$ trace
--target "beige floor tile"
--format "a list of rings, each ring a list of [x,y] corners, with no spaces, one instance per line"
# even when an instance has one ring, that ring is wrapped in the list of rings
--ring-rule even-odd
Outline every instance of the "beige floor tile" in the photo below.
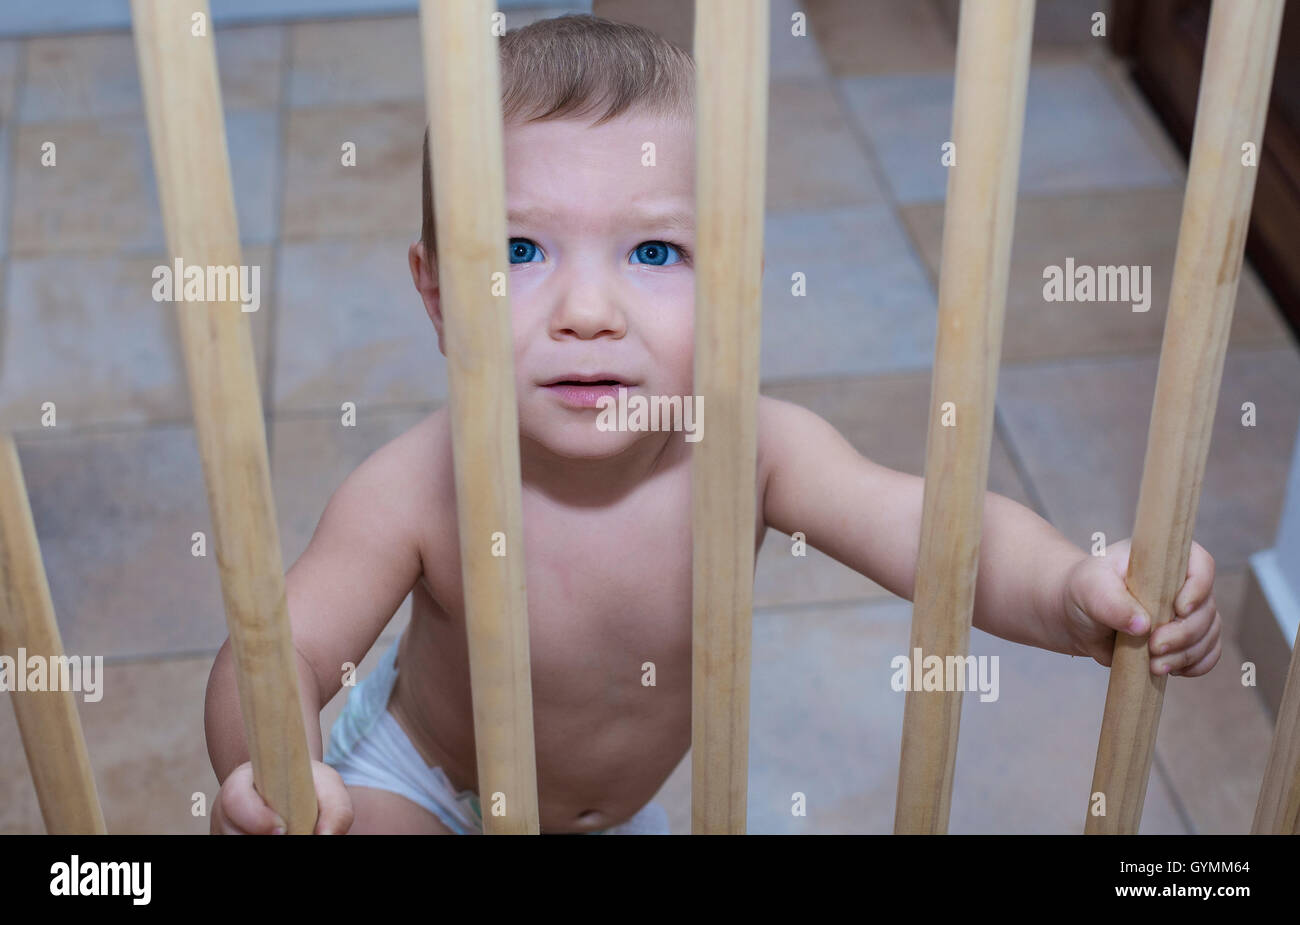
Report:
[[[223,105],[226,109],[273,108],[281,104],[282,67],[286,66],[287,27],[273,24],[241,27],[221,27],[216,32],[216,44]]]
[[[807,10],[811,28],[832,71],[838,77],[892,72],[953,69],[955,60],[955,45],[933,5],[928,2],[911,2],[899,3],[894,0],[809,0]]]
[[[1089,55],[1074,55],[1031,67],[1026,96],[1023,141],[1018,177],[1019,196],[1158,187],[1181,188],[1177,173],[1150,148],[1143,133],[1131,123],[1112,86]],[[949,177],[940,157],[940,146],[951,135],[954,83],[951,71],[847,77],[837,82],[848,115],[868,143],[896,200],[907,204],[944,201]]]
[[[190,427],[153,428],[149,430],[53,437],[37,436],[18,444],[62,639],[69,652],[118,657],[170,655],[217,649],[227,633],[205,491],[194,435]],[[207,536],[207,557],[192,556],[192,535],[199,531]]]
[[[905,693],[891,690],[891,659],[907,650],[910,627],[910,604],[894,601],[768,610],[755,615],[750,721],[748,831],[757,834],[888,834],[893,828]],[[978,692],[965,694],[949,831],[953,833],[1069,834],[1082,832],[1107,682],[1105,670],[1096,663],[1017,645],[977,632],[972,635],[972,654],[999,657],[999,698],[981,703]],[[689,753],[655,796],[668,812],[673,834],[689,834],[691,757]],[[1142,826],[1143,834],[1186,832],[1162,777],[1152,775]],[[809,814],[802,818],[791,815],[792,793],[805,794]]]
[[[21,44],[18,40],[6,39],[0,41],[0,124],[10,123],[16,104],[17,90],[19,83],[19,77],[21,54]]]
[[[1163,335],[1183,196],[1182,189],[1148,189],[1119,192],[1099,191],[1083,195],[1022,197],[1017,205],[1002,352],[1002,363],[1112,353],[1158,352]],[[1133,301],[1097,302],[1045,301],[1044,272],[1049,265],[1064,268],[1069,257],[1076,266],[1149,266],[1151,286],[1147,312],[1133,311]],[[1282,346],[1292,341],[1269,295],[1252,269],[1247,268],[1241,278],[1230,337],[1231,343],[1244,346]],[[902,217],[937,289],[942,249],[943,204],[935,203],[901,207]]]
[[[107,829],[110,834],[205,834],[209,819],[193,814],[195,792],[203,795],[208,806],[218,787],[207,756],[203,727],[203,703],[212,657],[153,662],[121,662],[104,665],[102,700],[86,704],[80,695],[75,696]],[[0,833],[42,833],[44,829],[11,709],[0,710],[0,782]]]
[[[76,429],[93,425],[183,421],[192,418],[177,319],[180,303],[153,301],[154,267],[171,265],[166,255],[158,254],[144,257],[74,255],[11,260],[5,337],[0,349],[0,422],[17,431],[40,429],[43,403],[55,402],[59,427]],[[249,314],[260,381],[265,387],[274,284],[269,247],[249,247],[243,252],[246,265],[259,267],[261,306]]]
[[[142,112],[142,98],[133,40],[129,32],[78,35],[37,36],[28,40],[20,117],[26,123],[90,118]]]
[[[933,362],[936,324],[934,289],[894,209],[886,204],[770,214],[765,221],[760,377],[765,382],[862,375],[928,368]],[[792,284],[796,278],[803,282],[801,292]]]
[[[1085,822],[1108,681],[1107,669],[1091,659],[1064,655],[1014,643],[977,631],[971,638],[971,653],[999,657],[999,697],[995,702],[981,702],[978,692],[964,694],[949,832],[956,834],[1082,834]],[[1152,769],[1139,830],[1141,834],[1187,834],[1174,797],[1159,769]]]
[[[1095,45],[1090,47],[1089,60],[1096,74],[1104,80],[1112,97],[1122,109],[1127,123],[1141,134],[1146,148],[1157,156],[1176,180],[1176,185],[1181,188],[1186,182],[1187,159],[1153,110],[1150,103],[1132,79],[1130,63]]]
[[[297,109],[290,110],[285,163],[286,174],[282,232],[285,241],[329,235],[393,234],[408,228],[411,241],[418,237],[420,228],[421,159],[425,114],[423,102]],[[342,166],[342,146],[348,142],[356,144],[356,166]]]
[[[17,127],[10,248],[15,255],[64,254],[77,250],[118,250],[162,248],[162,229],[147,138],[142,116],[78,122],[28,124]],[[42,167],[41,156],[47,142],[54,145],[57,166]]]
[[[407,263],[407,250],[411,239],[386,237],[377,239],[331,239],[281,245],[273,385],[275,411],[326,411],[338,414],[343,402],[353,402],[363,415],[379,404],[417,404],[441,401],[448,395],[444,357],[438,350],[436,333],[412,284]]]
[[[7,123],[0,117],[0,209],[4,210],[1,214],[7,217],[10,213],[11,181],[11,145],[13,138],[12,132]],[[7,220],[0,218],[0,257],[7,255],[9,248],[9,224]]]
[[[773,0],[770,4],[770,60],[769,79],[780,80],[795,78],[810,78],[825,79],[830,73],[815,32],[815,24],[809,21],[806,9],[796,0]],[[805,15],[803,35],[793,35],[794,23],[793,17],[797,12]]]
[[[204,700],[215,651],[198,657],[156,661],[110,663],[104,667],[103,699],[96,703],[77,702],[106,825],[110,834],[207,834],[210,816],[194,814],[196,792],[202,794],[209,812],[219,786],[208,755],[204,727]],[[12,710],[6,705],[0,712],[0,834],[33,834],[45,832]],[[358,667],[357,680],[363,680],[376,665],[385,645],[397,637],[390,630]],[[322,712],[323,742],[342,707],[348,687],[343,689]]]
[[[845,114],[828,83],[821,80],[774,80],[770,84],[766,205],[768,212],[807,210],[879,203],[883,198],[870,164],[849,127]]]
[[[20,116],[22,122],[42,122],[76,120],[142,113],[143,104],[133,38],[129,32],[44,36],[28,39]],[[223,104],[228,109],[273,108],[278,104],[283,37],[280,25],[220,28],[215,34]]]
[[[1045,506],[1049,520],[1072,541],[1086,548],[1094,531],[1102,531],[1110,542],[1131,535],[1156,377],[1156,358],[1152,356],[1002,368],[998,403],[1006,433]],[[1300,364],[1294,349],[1254,350],[1230,348],[1225,364],[1194,535],[1224,569],[1240,568],[1250,554],[1272,545],[1300,410]],[[1243,427],[1241,407],[1250,401],[1257,409],[1257,426]]]
[[[288,97],[290,106],[303,106],[371,103],[383,101],[423,101],[424,92],[419,23],[416,16],[395,16],[391,18],[304,22],[291,25],[291,58]]]
[[[120,252],[162,251],[165,246],[146,125],[142,114],[98,118],[94,120],[24,124],[17,127],[16,160],[14,166],[11,250],[17,256],[65,255],[75,251]],[[279,146],[278,113],[266,110],[234,110],[226,113],[226,131],[241,239],[246,243],[265,243],[273,239],[275,223],[274,168]],[[56,165],[42,166],[42,150],[47,141],[55,145]]]

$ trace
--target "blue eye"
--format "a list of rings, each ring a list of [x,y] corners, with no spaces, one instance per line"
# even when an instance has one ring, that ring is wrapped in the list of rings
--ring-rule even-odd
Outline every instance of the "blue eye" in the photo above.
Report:
[[[524,238],[511,238],[509,246],[509,254],[511,264],[532,262],[533,257],[539,254],[539,249],[534,242]]]
[[[681,260],[681,254],[678,248],[666,242],[660,241],[649,241],[641,243],[632,253],[639,258],[636,262],[659,266],[671,265]],[[678,258],[674,261],[668,261],[670,252],[678,254]]]

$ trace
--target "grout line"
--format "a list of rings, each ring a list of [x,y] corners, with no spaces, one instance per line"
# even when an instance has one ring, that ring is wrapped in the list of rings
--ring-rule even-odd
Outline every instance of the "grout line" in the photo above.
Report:
[[[1044,499],[1031,475],[1025,462],[1015,445],[1006,422],[1004,413],[995,404],[993,426],[994,434],[1003,446],[1015,473],[1028,497],[1032,508],[1037,514],[1059,531],[1059,527],[1053,522]]]
[[[76,257],[83,258],[168,259],[167,244],[163,242],[157,244],[127,244],[81,245],[69,248],[39,248],[14,252],[15,257],[24,260],[49,260]],[[363,231],[344,232],[316,232],[309,235],[296,234],[285,237],[279,235],[274,239],[240,241],[244,249],[277,247],[280,242],[296,245],[332,245],[345,241],[389,241],[398,240],[409,241],[408,236],[384,231]],[[244,110],[231,110],[238,113],[275,113],[272,109]]]
[[[51,434],[49,428],[36,427],[16,429],[12,434],[22,443],[48,443],[83,437],[143,434],[153,431],[193,429],[193,417],[175,418],[160,418],[143,421],[110,421],[58,426],[58,433]],[[368,411],[378,416],[385,416],[412,413],[432,413],[445,405],[442,401],[377,403],[365,406]],[[321,409],[303,409],[281,412],[274,417],[276,421],[334,420],[339,412],[332,408]],[[264,425],[268,427],[272,423],[269,415],[263,414]]]
[[[182,650],[170,650],[161,652],[124,654],[104,656],[104,665],[117,667],[135,664],[155,664],[176,661],[198,659],[209,660],[215,658],[220,649],[219,645],[214,647]]]
[[[798,601],[758,605],[751,605],[752,615],[776,616],[785,611],[797,610],[801,612],[808,611],[822,612],[869,609],[887,605],[893,606],[902,605],[912,606],[912,602],[882,588],[883,593],[873,596],[861,596],[843,599]],[[910,611],[907,616],[887,622],[911,622]],[[844,568],[855,571],[845,565]]]

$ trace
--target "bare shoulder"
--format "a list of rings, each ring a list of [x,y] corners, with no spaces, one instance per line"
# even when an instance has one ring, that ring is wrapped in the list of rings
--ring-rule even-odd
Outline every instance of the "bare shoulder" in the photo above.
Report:
[[[385,475],[397,477],[405,486],[414,489],[420,484],[427,484],[429,475],[438,475],[434,471],[442,461],[443,454],[450,452],[448,410],[444,407],[434,411],[372,453],[363,464],[381,471]]]
[[[383,524],[386,531],[404,534],[414,543],[423,535],[422,525],[429,523],[428,517],[437,506],[444,489],[454,491],[446,408],[436,410],[370,454],[345,480],[334,497],[352,511],[366,510],[367,520]]]
[[[422,574],[428,558],[430,529],[424,517],[436,503],[439,435],[439,418],[436,412],[373,452],[345,478],[326,506],[307,547],[286,575],[286,593],[296,646],[312,665],[322,690],[330,697],[338,688],[336,666],[368,650]]]

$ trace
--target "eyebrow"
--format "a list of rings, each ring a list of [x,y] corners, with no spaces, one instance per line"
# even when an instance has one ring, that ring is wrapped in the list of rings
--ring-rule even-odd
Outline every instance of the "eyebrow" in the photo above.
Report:
[[[624,217],[639,227],[645,227],[678,231],[694,231],[695,225],[694,214],[677,209],[667,210],[633,210]],[[561,221],[564,217],[550,208],[533,206],[507,210],[507,222],[528,226],[535,226],[550,221]]]

